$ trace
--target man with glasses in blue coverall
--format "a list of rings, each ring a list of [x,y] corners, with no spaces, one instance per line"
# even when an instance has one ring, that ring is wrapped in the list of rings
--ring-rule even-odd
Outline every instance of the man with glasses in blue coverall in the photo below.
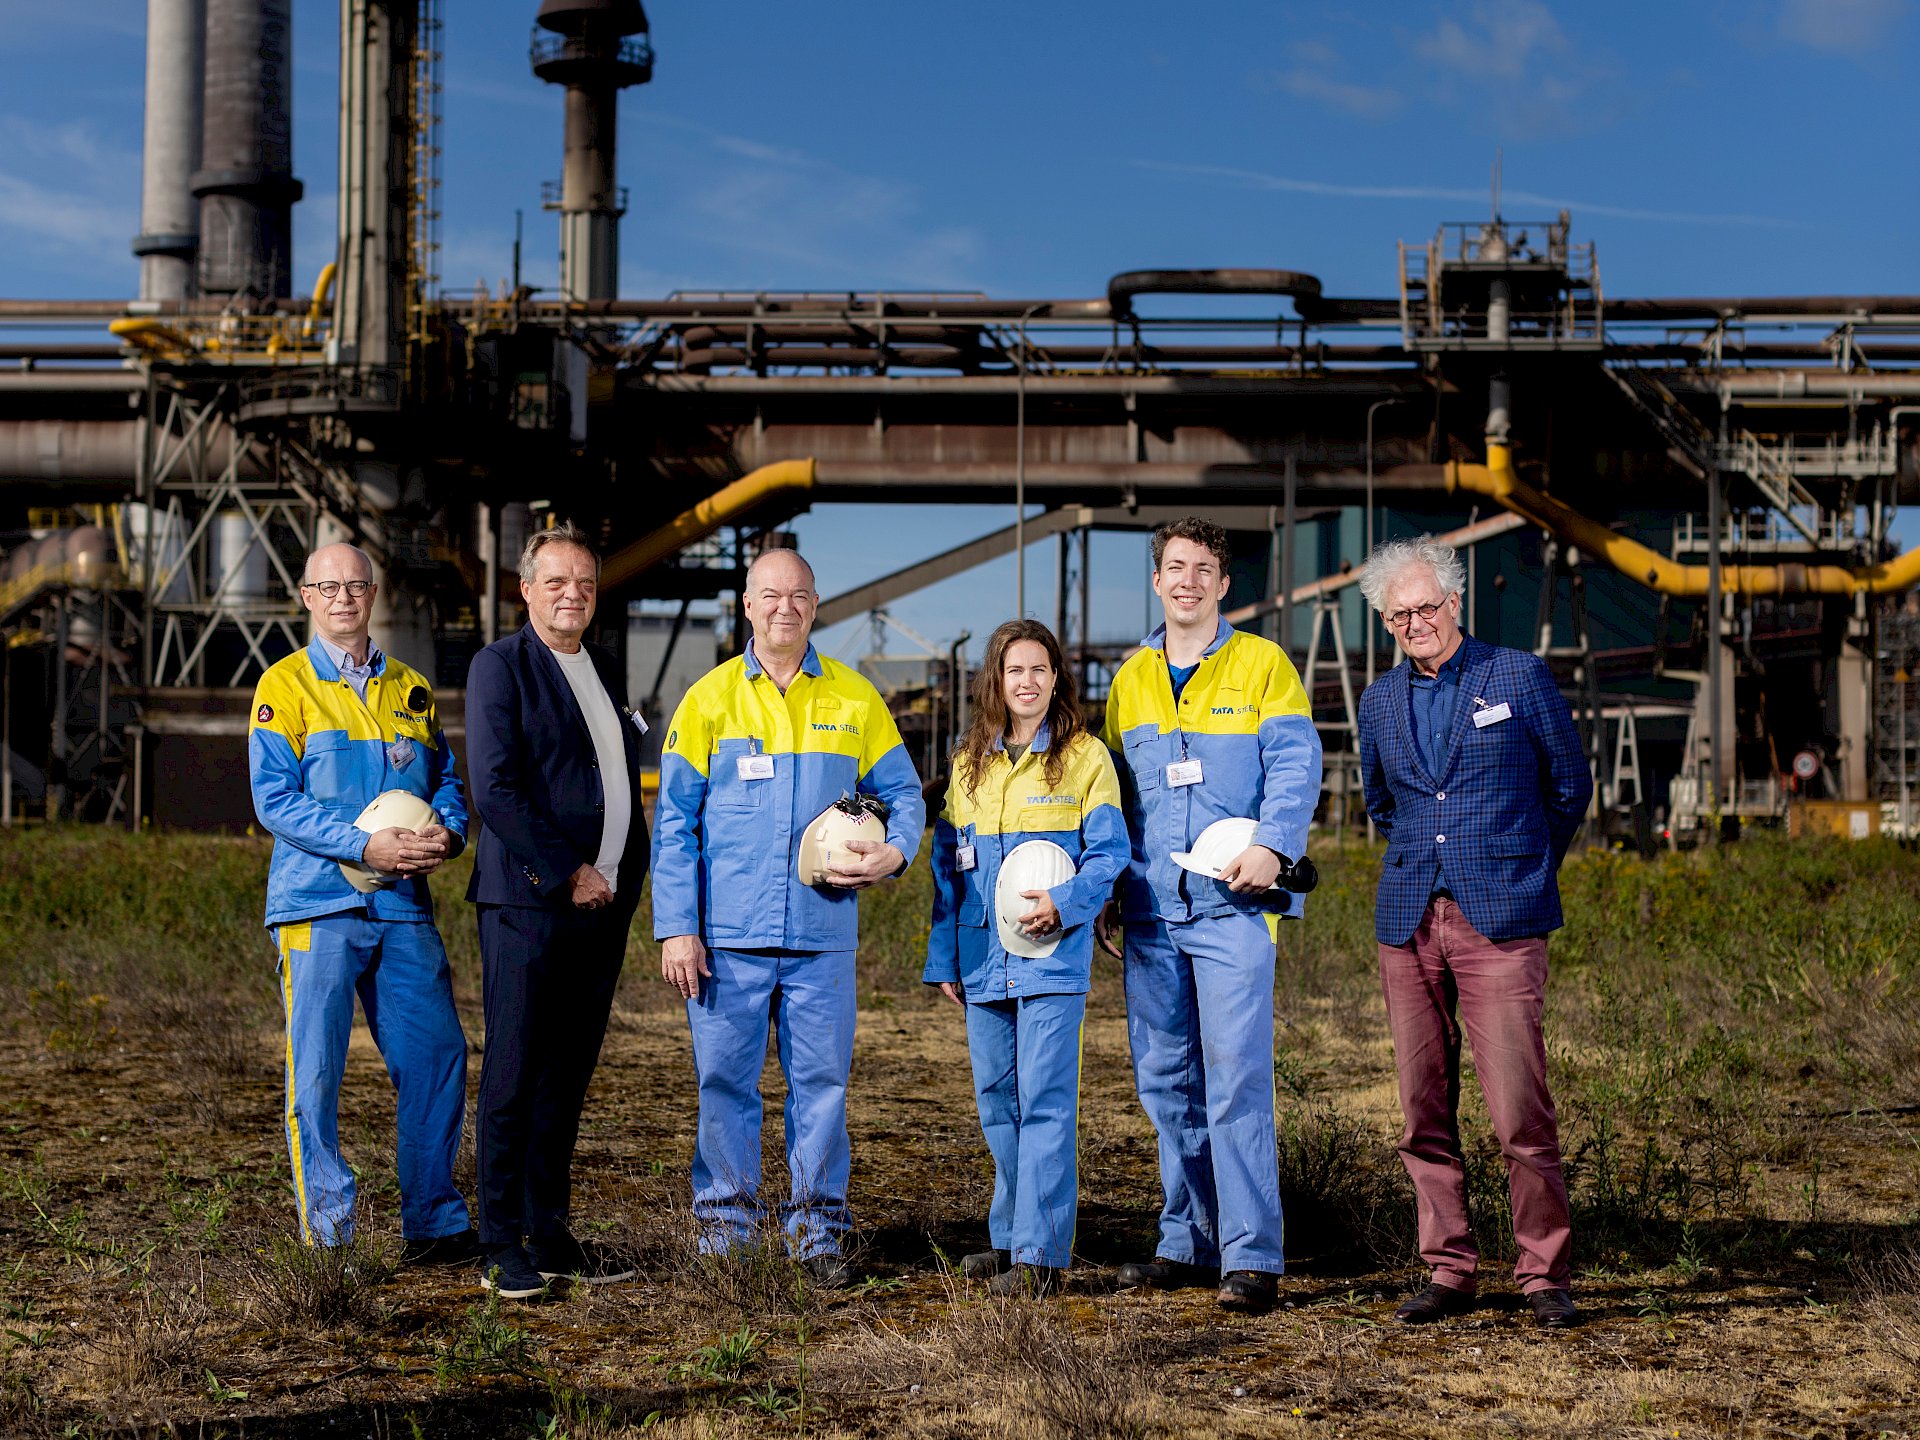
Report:
[[[349,544],[319,548],[308,560],[299,592],[316,631],[308,647],[270,666],[256,687],[249,741],[251,788],[257,817],[273,837],[265,921],[276,937],[286,1028],[285,1124],[301,1233],[310,1244],[343,1244],[353,1232],[356,1186],[338,1139],[338,1109],[356,993],[397,1093],[397,1159],[405,1262],[450,1265],[478,1254],[467,1208],[452,1179],[465,1105],[466,1042],[454,1005],[448,961],[434,922],[427,876],[464,846],[467,817],[460,783],[426,677],[382,653],[368,635],[376,590],[370,558]],[[368,836],[353,821],[378,795],[395,789],[424,798],[440,820],[417,831],[390,827]],[[399,877],[390,887],[360,893],[343,876],[343,860]]]
[[[1219,613],[1230,584],[1228,540],[1219,525],[1190,516],[1159,529],[1152,538],[1153,585],[1163,604],[1164,623],[1117,672],[1110,687],[1103,738],[1116,755],[1133,856],[1102,930],[1116,917],[1125,927],[1124,977],[1130,1042],[1139,1097],[1158,1134],[1164,1202],[1155,1257],[1120,1267],[1121,1287],[1166,1289],[1217,1284],[1221,1307],[1255,1313],[1273,1307],[1284,1266],[1274,1109],[1273,1024],[1274,937],[1268,916],[1301,914],[1302,897],[1273,887],[1284,863],[1302,860],[1321,782],[1321,749],[1301,680],[1279,645],[1233,629]],[[1228,818],[1256,820],[1253,842],[1213,879],[1175,863],[1210,824]]]
[[[839,1289],[854,1278],[840,1252],[849,1226],[846,1097],[856,1024],[857,891],[902,873],[918,849],[925,815],[920,783],[884,701],[865,677],[816,651],[809,639],[818,601],[812,568],[793,550],[769,550],[749,567],[742,602],[753,633],[745,652],[695,682],[673,716],[662,757],[655,822],[653,911],[664,979],[686,999],[699,1092],[699,1116],[693,1172],[694,1210],[703,1253],[727,1253],[760,1243],[761,1078],[770,1024],[777,1027],[779,1059],[788,1084],[784,1123],[792,1193],[780,1212],[787,1248],[818,1286]],[[796,869],[806,827],[844,795],[873,795],[888,808],[884,839],[850,842],[856,860],[829,871],[824,885],[802,884]]]

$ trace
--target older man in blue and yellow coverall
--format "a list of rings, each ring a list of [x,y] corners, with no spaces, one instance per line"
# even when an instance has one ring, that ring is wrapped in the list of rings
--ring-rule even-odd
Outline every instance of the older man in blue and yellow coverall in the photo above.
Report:
[[[249,743],[251,788],[258,820],[274,836],[265,921],[276,937],[286,1028],[286,1132],[302,1234],[310,1243],[339,1244],[352,1234],[356,1187],[338,1140],[338,1106],[356,994],[397,1092],[397,1161],[407,1261],[450,1264],[476,1255],[467,1207],[451,1178],[464,1115],[466,1042],[454,1005],[447,957],[434,922],[427,875],[463,846],[468,814],[427,678],[373,646],[368,631],[376,588],[368,556],[345,544],[322,547],[308,559],[300,591],[317,633],[307,647],[270,666],[256,687]],[[391,789],[408,791],[430,802],[441,822],[418,831],[391,828],[365,835],[353,822],[372,799]],[[402,877],[390,887],[361,894],[338,868],[346,860]]]
[[[790,1252],[823,1287],[846,1285],[852,1277],[839,1252],[847,1228],[850,1157],[845,1111],[856,1015],[857,891],[903,871],[918,849],[925,815],[919,780],[882,697],[860,674],[817,653],[809,639],[818,600],[811,568],[792,550],[764,553],[749,570],[742,601],[754,633],[746,651],[698,680],[675,711],[663,751],[654,830],[653,912],[664,978],[686,998],[699,1091],[699,1119],[692,1178],[701,1249],[716,1254],[754,1245],[760,1217],[761,1090],[769,1026],[774,1024],[788,1089],[784,1120],[792,1193],[780,1212]],[[807,825],[832,803],[855,791],[876,796],[890,808],[885,841],[856,841],[861,859],[817,887],[799,882],[796,855]]]
[[[1158,1133],[1164,1203],[1155,1258],[1121,1267],[1122,1286],[1168,1288],[1219,1281],[1219,1302],[1228,1309],[1260,1311],[1273,1305],[1284,1268],[1274,1109],[1273,1020],[1274,937],[1268,916],[1302,914],[1302,897],[1273,888],[1283,863],[1302,859],[1321,784],[1321,752],[1308,697],[1292,664],[1274,642],[1234,630],[1219,613],[1230,583],[1228,539],[1218,525],[1191,517],[1160,529],[1153,538],[1154,583],[1166,621],[1117,672],[1110,689],[1103,737],[1118,756],[1134,856],[1119,890],[1129,1033],[1139,1096]],[[1185,870],[1174,861],[1211,823],[1228,817],[1257,820],[1253,843],[1215,879]]]

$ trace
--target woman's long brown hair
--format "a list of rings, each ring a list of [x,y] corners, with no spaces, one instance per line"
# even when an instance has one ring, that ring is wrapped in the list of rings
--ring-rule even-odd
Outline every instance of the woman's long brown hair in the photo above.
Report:
[[[1060,784],[1070,743],[1086,730],[1078,704],[1075,678],[1051,629],[1043,623],[1029,619],[1014,619],[999,625],[989,638],[984,658],[971,683],[972,719],[955,753],[956,769],[963,760],[967,770],[967,793],[971,800],[991,760],[995,740],[1005,737],[1010,719],[1004,696],[1003,672],[1006,652],[1013,643],[1030,640],[1044,647],[1056,678],[1045,722],[1050,733],[1044,764],[1045,781],[1050,789]]]

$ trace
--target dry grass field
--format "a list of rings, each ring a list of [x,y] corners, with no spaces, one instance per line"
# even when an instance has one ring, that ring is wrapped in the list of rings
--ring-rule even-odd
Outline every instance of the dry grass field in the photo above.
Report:
[[[0,1436],[755,1436],[1861,1436],[1920,1433],[1920,865],[1889,843],[1794,847],[1770,839],[1654,862],[1596,852],[1568,866],[1569,929],[1554,941],[1548,1037],[1575,1202],[1579,1330],[1543,1335],[1497,1273],[1478,1314],[1413,1332],[1393,1324],[1391,1308],[1414,1284],[1410,1198],[1392,1149],[1397,1114],[1368,922],[1375,853],[1327,846],[1310,920],[1282,932],[1277,1059],[1290,1258],[1284,1309],[1257,1319],[1223,1316],[1204,1293],[1143,1297],[1113,1293],[1112,1267],[1150,1246],[1158,1195],[1152,1138],[1130,1090],[1117,966],[1102,964],[1085,1039],[1080,1262],[1067,1295],[1049,1301],[991,1302],[947,1265],[983,1243],[990,1170],[974,1117],[959,1015],[917,985],[927,892],[923,870],[868,903],[851,1116],[861,1289],[814,1293],[776,1251],[704,1265],[689,1254],[685,1213],[694,1104],[684,1017],[656,976],[654,947],[636,940],[580,1142],[576,1226],[634,1255],[643,1279],[523,1307],[484,1303],[473,1271],[399,1271],[391,1091],[363,1030],[356,1035],[341,1123],[367,1199],[360,1240],[344,1251],[306,1251],[293,1238],[281,1128],[278,1015],[270,945],[257,923],[266,844],[55,829],[0,838]],[[1489,1256],[1511,1256],[1501,1170],[1476,1097],[1468,1102],[1477,1226]],[[469,1037],[481,1046],[475,931],[457,866],[436,886]]]

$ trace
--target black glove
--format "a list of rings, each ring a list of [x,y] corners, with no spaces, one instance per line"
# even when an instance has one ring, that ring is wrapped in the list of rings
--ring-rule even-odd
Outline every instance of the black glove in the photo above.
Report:
[[[1310,892],[1317,886],[1318,878],[1317,870],[1310,858],[1303,856],[1296,861],[1280,855],[1280,870],[1275,882],[1276,888],[1303,895]]]

